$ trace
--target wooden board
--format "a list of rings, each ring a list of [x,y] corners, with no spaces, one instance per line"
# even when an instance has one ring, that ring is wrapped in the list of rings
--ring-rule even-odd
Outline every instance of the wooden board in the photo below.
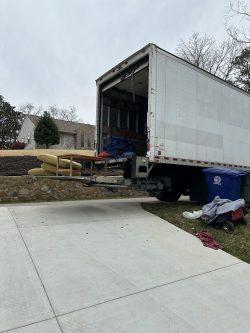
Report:
[[[64,169],[69,169],[70,167],[70,160],[66,159],[61,159],[60,157],[59,161],[55,155],[47,154],[37,155],[38,160],[52,165],[57,166],[57,159],[59,163],[59,167],[66,168]],[[82,165],[79,163],[72,161],[72,165],[73,169],[76,169],[80,170],[82,169]]]

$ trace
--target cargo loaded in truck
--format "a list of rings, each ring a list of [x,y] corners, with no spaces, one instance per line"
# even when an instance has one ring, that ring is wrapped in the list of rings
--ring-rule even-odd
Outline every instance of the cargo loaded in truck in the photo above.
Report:
[[[139,156],[146,156],[147,152],[147,125],[148,103],[148,93],[149,63],[148,56],[147,56],[139,61],[134,65],[129,67],[104,84],[101,89],[100,102],[100,107],[98,110],[98,151],[100,152],[107,143],[110,136],[121,137],[129,139],[133,145],[135,154]]]
[[[177,200],[181,194],[189,194],[192,189],[202,182],[202,168],[212,166],[225,166],[231,168],[248,170],[250,166],[250,111],[249,94],[244,91],[152,44],[149,44],[126,59],[97,79],[97,125],[96,138],[98,154],[106,148],[110,138],[122,138],[129,141],[133,147],[133,158],[128,158],[124,166],[125,171],[124,176],[133,182],[146,187],[152,194],[163,200],[170,201]],[[118,150],[116,154],[121,157],[122,151]]]

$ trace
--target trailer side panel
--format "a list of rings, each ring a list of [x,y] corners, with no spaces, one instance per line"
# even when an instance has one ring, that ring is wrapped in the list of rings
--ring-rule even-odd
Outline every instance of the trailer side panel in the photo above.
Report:
[[[215,77],[156,47],[156,64],[152,70],[156,70],[156,78],[153,86],[149,87],[149,94],[154,94],[151,104],[154,121],[150,122],[156,127],[150,131],[154,132],[154,153],[156,162],[173,162],[178,164],[199,165],[212,165],[210,164],[250,167],[250,100],[249,95]]]

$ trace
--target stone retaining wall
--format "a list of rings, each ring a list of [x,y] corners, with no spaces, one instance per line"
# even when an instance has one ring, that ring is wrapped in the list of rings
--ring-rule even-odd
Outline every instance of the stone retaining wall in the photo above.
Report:
[[[55,179],[47,179],[25,176],[0,176],[0,202],[20,202],[41,201],[64,200],[90,199],[122,197],[129,197],[148,196],[147,192],[137,191],[130,189],[120,189],[116,192],[113,192],[104,188],[98,187],[86,187],[81,183],[76,181]]]

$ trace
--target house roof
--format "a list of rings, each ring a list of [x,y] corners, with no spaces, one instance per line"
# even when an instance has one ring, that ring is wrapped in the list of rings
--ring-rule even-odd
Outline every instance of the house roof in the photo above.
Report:
[[[87,124],[69,121],[62,120],[53,118],[54,121],[58,128],[59,132],[70,133],[75,134],[77,130],[78,129],[83,126],[94,127],[94,125]],[[34,125],[37,125],[41,117],[40,116],[32,115],[27,115],[27,117],[31,120]]]

